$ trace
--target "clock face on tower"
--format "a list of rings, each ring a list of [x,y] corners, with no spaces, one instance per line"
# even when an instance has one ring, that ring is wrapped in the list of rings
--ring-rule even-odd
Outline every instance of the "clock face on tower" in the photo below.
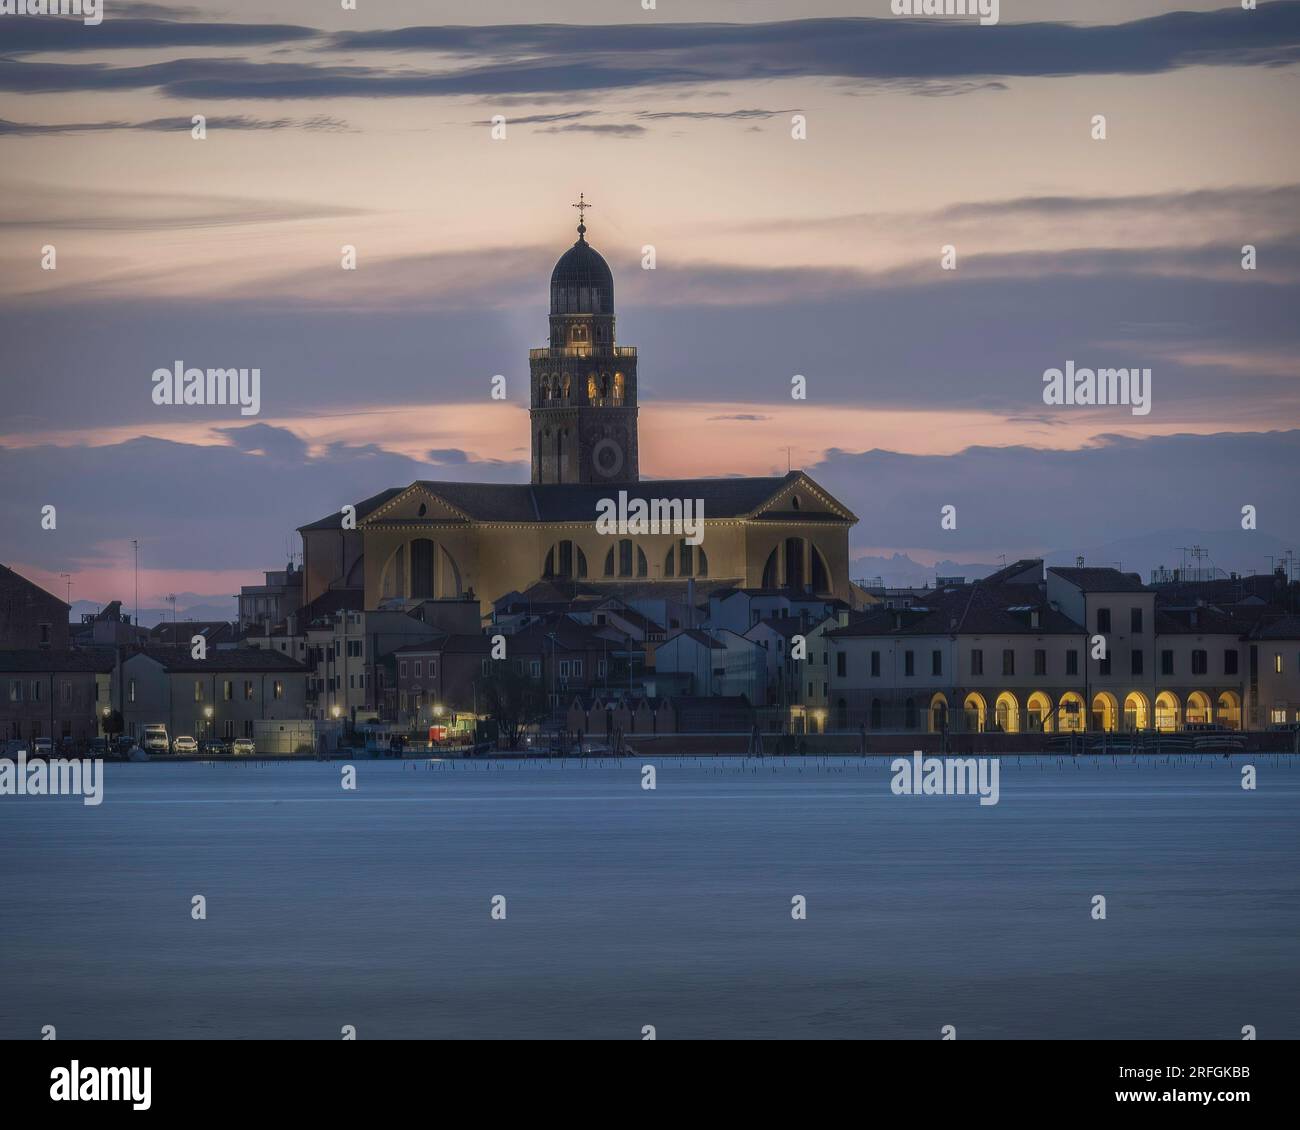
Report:
[[[602,478],[614,478],[622,471],[625,460],[623,449],[616,440],[606,437],[599,440],[592,449],[591,457],[594,470]]]

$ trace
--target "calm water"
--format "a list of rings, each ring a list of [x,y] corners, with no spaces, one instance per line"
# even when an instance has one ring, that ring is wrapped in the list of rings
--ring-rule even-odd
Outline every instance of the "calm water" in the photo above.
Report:
[[[1196,764],[1002,759],[1000,805],[981,808],[972,797],[894,797],[885,760],[658,760],[658,790],[640,789],[640,762],[357,763],[359,790],[342,792],[338,763],[126,764],[107,766],[105,803],[92,809],[74,798],[0,797],[0,1037],[36,1038],[47,1023],[63,1038],[337,1037],[346,1023],[361,1037],[637,1038],[652,1023],[659,1036],[936,1038],[947,1023],[963,1038],[1062,1037],[1237,1038],[1248,1023],[1264,1038],[1300,1037],[1300,766],[1262,756]],[[1259,768],[1257,792],[1238,785],[1245,760]],[[1093,894],[1108,898],[1106,922],[1089,917]],[[207,921],[190,918],[192,895],[207,896]],[[507,920],[491,920],[490,899],[507,896]],[[807,897],[807,921],[791,920],[794,894]]]

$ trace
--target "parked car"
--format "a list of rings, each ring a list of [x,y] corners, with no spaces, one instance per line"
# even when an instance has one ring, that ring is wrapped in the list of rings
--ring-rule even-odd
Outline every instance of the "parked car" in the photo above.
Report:
[[[186,735],[176,737],[172,744],[172,752],[178,755],[191,755],[198,753],[198,743],[194,737]]]
[[[200,752],[205,755],[214,756],[224,756],[230,752],[227,743],[221,739],[213,738],[205,738],[199,744]]]
[[[161,724],[149,724],[144,727],[141,745],[147,754],[166,754],[173,751],[165,726]]]
[[[86,750],[88,756],[92,758],[101,758],[109,755],[110,751],[110,744],[109,739],[101,737],[94,737],[88,740]]]
[[[52,749],[52,742],[50,738],[46,738],[38,737],[33,740],[32,747],[33,753],[38,756],[47,757],[51,755]]]
[[[250,756],[255,754],[256,750],[253,739],[244,737],[234,739],[231,749],[232,754],[238,756]]]

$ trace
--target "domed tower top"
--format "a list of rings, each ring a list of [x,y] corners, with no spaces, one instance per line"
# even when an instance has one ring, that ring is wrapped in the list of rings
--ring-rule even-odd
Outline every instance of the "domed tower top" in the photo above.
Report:
[[[614,311],[613,276],[608,264],[585,240],[586,228],[583,213],[591,206],[580,193],[580,202],[573,206],[580,210],[580,222],[577,228],[578,240],[557,261],[551,276],[551,314],[593,314],[612,315]]]

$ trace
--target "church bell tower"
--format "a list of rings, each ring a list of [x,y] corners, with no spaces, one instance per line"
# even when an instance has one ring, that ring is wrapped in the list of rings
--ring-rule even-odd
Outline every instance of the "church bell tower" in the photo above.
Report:
[[[580,194],[578,239],[555,264],[550,283],[550,343],[547,348],[530,350],[532,483],[624,483],[638,480],[637,403],[637,357],[635,347],[616,346],[613,279],[608,263],[586,241],[585,210],[591,207]]]

